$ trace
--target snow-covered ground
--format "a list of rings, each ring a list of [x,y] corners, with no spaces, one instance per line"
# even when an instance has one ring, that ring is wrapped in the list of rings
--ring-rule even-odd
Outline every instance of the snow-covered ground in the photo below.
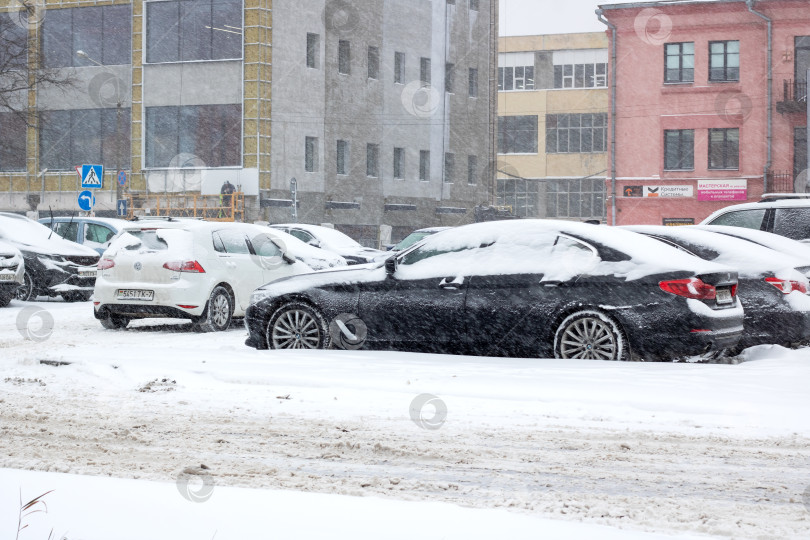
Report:
[[[747,350],[737,364],[620,363],[472,357],[362,351],[255,351],[242,345],[247,334],[240,325],[218,335],[193,333],[183,321],[134,322],[127,331],[106,331],[93,319],[91,303],[15,302],[0,311],[0,539],[14,538],[20,495],[27,501],[49,490],[48,513],[33,514],[20,539],[45,539],[50,528],[70,539],[379,538],[659,538],[663,537],[810,538],[810,437],[810,351],[763,347]],[[28,341],[18,332],[17,319],[32,314],[34,305],[45,310],[30,318]],[[53,319],[52,332],[37,325]]]

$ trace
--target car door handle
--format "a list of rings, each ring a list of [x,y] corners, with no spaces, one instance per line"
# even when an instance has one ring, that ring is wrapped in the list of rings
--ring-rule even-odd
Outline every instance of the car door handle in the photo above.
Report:
[[[457,278],[454,278],[449,281],[448,282],[448,278],[443,278],[439,284],[439,288],[446,290],[458,290],[463,283],[463,279],[460,281],[456,281]]]

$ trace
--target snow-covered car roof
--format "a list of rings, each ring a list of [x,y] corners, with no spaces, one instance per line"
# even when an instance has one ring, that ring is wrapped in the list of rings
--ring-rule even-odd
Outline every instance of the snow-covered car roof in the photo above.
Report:
[[[718,255],[711,260],[717,263],[729,266],[739,271],[741,276],[753,277],[799,267],[805,266],[806,262],[800,259],[748,241],[713,232],[690,227],[644,226],[625,226],[629,230],[645,234],[654,235],[691,245],[706,248]]]
[[[767,200],[756,202],[745,203],[727,206],[716,211],[711,214],[700,223],[701,225],[708,224],[718,216],[733,211],[778,208],[810,208],[810,199],[780,199],[771,201]]]
[[[751,229],[743,227],[720,225],[694,225],[696,229],[709,231],[745,239],[755,243],[783,253],[797,257],[810,264],[810,245],[781,235],[759,230]]]
[[[38,222],[17,214],[0,212],[0,238],[20,248],[43,254],[54,254],[70,256],[86,256],[90,255],[97,256],[98,254],[95,250],[64,239],[57,235],[49,228]]]

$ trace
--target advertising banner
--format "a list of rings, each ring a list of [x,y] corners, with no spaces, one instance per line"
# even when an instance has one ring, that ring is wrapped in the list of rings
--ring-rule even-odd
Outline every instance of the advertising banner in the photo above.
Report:
[[[732,180],[698,180],[698,201],[743,201],[747,199],[747,181],[744,179],[736,179]]]

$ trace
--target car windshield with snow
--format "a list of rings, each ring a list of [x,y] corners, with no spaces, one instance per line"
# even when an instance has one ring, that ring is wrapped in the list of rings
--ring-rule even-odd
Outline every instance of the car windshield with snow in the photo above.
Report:
[[[38,295],[61,296],[67,301],[88,300],[91,296],[96,276],[96,264],[100,256],[93,250],[63,239],[46,227],[26,217],[11,213],[0,213],[0,239],[13,245],[20,250],[25,261],[25,271],[22,285],[16,291],[16,298],[23,301],[35,299]]]
[[[269,281],[286,276],[311,271],[308,266],[288,255],[272,235],[259,226],[235,223],[215,223],[193,220],[174,219],[170,220],[143,220],[127,226],[122,235],[113,242],[98,264],[99,273],[94,296],[95,316],[105,328],[125,328],[132,319],[159,317],[189,319],[202,331],[222,331],[230,326],[232,317],[242,317],[254,289]]]
[[[810,270],[807,260],[791,256],[748,241],[713,232],[687,227],[643,226],[628,226],[627,229],[652,237],[685,250],[703,259],[736,268],[739,276],[739,297],[745,311],[744,332],[738,345],[738,349],[763,344],[791,345],[806,342],[810,337],[810,300],[807,275]]]
[[[378,266],[292,277],[267,284],[255,292],[245,318],[250,335],[247,344],[257,348],[310,348],[375,346],[482,354],[512,354],[613,360],[675,358],[706,353],[735,345],[741,336],[743,311],[736,297],[737,275],[731,268],[702,260],[633,232],[569,222],[526,220],[475,224],[440,232]]]

